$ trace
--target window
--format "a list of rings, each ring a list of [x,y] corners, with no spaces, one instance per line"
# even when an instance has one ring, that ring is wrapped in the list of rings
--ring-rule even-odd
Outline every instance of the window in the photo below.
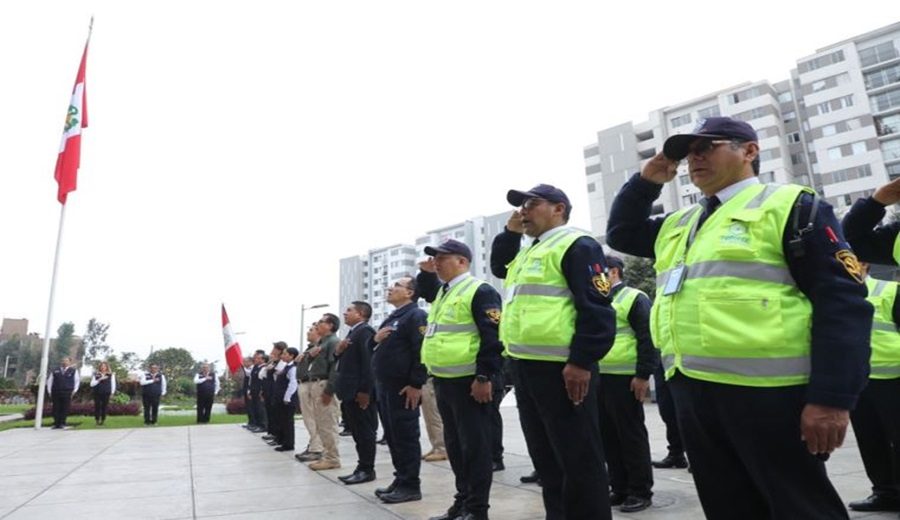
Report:
[[[876,119],[875,121],[877,133],[880,136],[888,135],[900,132],[900,114],[895,114],[893,115]]]
[[[599,155],[599,147],[595,146],[592,146],[592,147],[584,149],[584,158],[588,158],[590,157]]]
[[[799,143],[800,141],[800,133],[798,132],[793,132],[789,134],[788,133],[787,139],[789,143]]]
[[[702,119],[712,117],[716,117],[720,116],[720,109],[718,105],[713,105],[715,106],[708,107],[698,110],[698,117]]]
[[[891,180],[896,179],[894,178],[900,177],[900,163],[894,163],[896,164],[887,165],[886,170]]]
[[[760,173],[759,178],[760,182],[765,183],[773,183],[774,181],[774,172],[772,171],[767,171],[769,172],[764,172]]]
[[[748,89],[731,94],[728,98],[731,104],[736,104],[765,94],[765,89],[761,86],[756,86]]]
[[[866,49],[861,49],[859,52],[859,56],[862,67],[866,67],[898,57],[898,53],[892,41],[888,41]]]
[[[691,184],[690,176],[688,175],[680,175],[679,178],[679,185],[684,186]]]
[[[792,165],[796,165],[803,164],[804,162],[803,157],[801,153],[794,153],[790,155],[791,163]]]
[[[836,125],[832,124],[831,125],[827,125],[821,128],[822,134],[824,136],[828,136],[835,135],[837,132]]]
[[[811,86],[813,92],[817,92],[826,88],[826,81],[824,80],[820,80],[813,82]]]
[[[590,193],[591,193],[595,192],[596,188],[596,187],[595,183],[591,182],[593,183],[588,183],[587,187],[587,191]]]
[[[690,113],[675,117],[671,119],[671,124],[672,128],[690,124],[692,120]]]
[[[846,108],[853,106],[853,95],[848,95],[842,97],[837,100],[839,109]]]
[[[881,148],[885,161],[892,161],[900,159],[900,139],[896,139],[884,142],[881,147]]]
[[[585,169],[586,175],[589,175],[602,172],[601,171],[601,165],[599,164],[595,164],[587,166],[586,167]]]
[[[701,197],[701,193],[695,193],[691,194],[682,196],[683,205],[686,206],[697,203]]]
[[[897,64],[890,67],[876,71],[868,73],[864,75],[865,84],[867,89],[873,89],[896,83],[900,80],[900,64]]]
[[[773,159],[780,157],[780,150],[776,149],[768,149],[760,151],[759,156],[760,161],[765,161]]]
[[[783,122],[786,123],[792,121],[796,119],[796,113],[793,111],[783,112]]]
[[[851,146],[852,155],[858,155],[867,152],[866,142],[854,142]]]
[[[784,103],[789,102],[793,100],[792,94],[790,91],[786,91],[779,94],[777,98],[779,102]]]
[[[798,68],[801,73],[805,73],[836,63],[844,61],[844,55],[842,49],[834,52],[814,58],[805,62],[799,63]]]
[[[877,95],[870,98],[874,110],[881,112],[892,108],[900,106],[900,88],[892,91]]]

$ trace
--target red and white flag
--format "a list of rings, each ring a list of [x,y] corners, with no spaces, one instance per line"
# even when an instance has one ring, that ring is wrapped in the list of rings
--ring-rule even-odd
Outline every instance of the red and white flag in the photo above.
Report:
[[[70,103],[67,113],[54,176],[58,184],[58,201],[62,204],[66,203],[68,193],[76,189],[77,181],[77,173],[80,163],[81,137],[82,128],[86,128],[88,124],[85,83],[86,60],[90,38],[89,34],[78,71]]]
[[[223,303],[222,308],[222,322],[226,360],[230,373],[235,373],[242,365],[242,355],[240,346],[236,340],[230,324],[229,319]]]

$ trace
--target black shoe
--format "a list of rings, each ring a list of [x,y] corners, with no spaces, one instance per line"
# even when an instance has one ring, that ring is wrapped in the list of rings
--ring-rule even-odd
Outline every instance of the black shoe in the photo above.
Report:
[[[688,467],[688,462],[684,456],[680,456],[670,454],[660,461],[652,461],[651,463],[654,468],[663,469],[684,469]]]
[[[500,461],[494,461],[492,467],[492,471],[494,472],[501,471],[505,470],[505,466],[502,460]]]
[[[375,442],[379,445],[386,445],[387,443],[386,439],[387,438],[383,437],[379,440]]]
[[[625,493],[613,492],[609,492],[609,498],[610,506],[619,506],[625,503],[628,497]]]
[[[275,437],[274,435],[268,434],[263,436],[260,438],[264,441],[269,441],[274,439]]]
[[[363,483],[372,481],[376,479],[376,475],[374,471],[366,471],[356,470],[353,474],[338,478],[346,485],[351,485]]]
[[[641,511],[648,508],[652,505],[652,500],[648,498],[629,496],[621,506],[620,511],[628,513]]]
[[[900,511],[900,499],[875,493],[865,499],[851,502],[847,505],[851,510],[868,512],[883,511]]]
[[[422,500],[421,492],[418,490],[399,488],[398,486],[393,492],[380,495],[379,497],[384,503],[392,504]]]
[[[348,429],[347,430],[346,428],[339,432],[339,436],[344,437],[352,436],[352,432]]]
[[[466,513],[461,505],[453,504],[444,514],[434,517],[430,517],[429,520],[460,520],[464,517]]]
[[[294,448],[292,447],[279,446],[275,448],[274,449],[274,450],[279,452],[290,451],[294,451]]]
[[[295,456],[296,459],[301,462],[310,462],[319,461],[322,457],[322,453],[314,452],[309,452],[307,451]]]
[[[521,483],[529,484],[532,483],[539,483],[540,479],[537,473],[537,471],[533,471],[531,474],[522,476],[519,479]]]
[[[396,482],[392,482],[390,485],[385,488],[377,488],[374,492],[375,496],[380,498],[383,495],[389,494],[395,491],[397,487]]]
[[[275,446],[280,444],[281,443],[274,439],[266,442],[268,444],[271,446]]]

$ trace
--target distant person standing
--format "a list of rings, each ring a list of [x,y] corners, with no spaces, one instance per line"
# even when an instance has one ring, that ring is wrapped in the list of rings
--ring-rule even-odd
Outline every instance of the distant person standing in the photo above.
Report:
[[[71,358],[66,357],[61,360],[60,366],[52,371],[47,382],[47,390],[51,397],[54,422],[53,429],[64,429],[65,427],[72,396],[77,392],[80,382],[76,368],[72,366]]]
[[[202,363],[200,373],[195,375],[194,380],[196,387],[197,413],[197,424],[209,423],[211,411],[215,396],[219,392],[220,384],[218,377],[210,371],[210,367],[208,363]]]
[[[297,381],[295,360],[299,353],[296,348],[290,347],[281,352],[282,370],[275,375],[275,395],[278,400],[277,408],[278,424],[281,430],[279,437],[280,446],[273,448],[280,452],[294,450],[295,437],[294,418],[299,402],[299,398],[297,394]]]
[[[261,390],[264,400],[267,418],[267,435],[262,436],[262,439],[272,445],[280,444],[277,441],[280,434],[278,422],[277,407],[279,401],[275,391],[275,373],[278,366],[281,361],[281,355],[287,347],[286,343],[282,341],[278,341],[273,343],[267,364],[261,368],[258,376],[261,382]]]
[[[253,429],[253,419],[250,404],[250,397],[249,397],[253,365],[253,359],[249,356],[243,358],[242,367],[242,373],[243,377],[241,390],[241,394],[244,401],[248,422],[241,426],[246,429]]]
[[[115,374],[111,372],[110,368],[108,363],[104,361],[100,363],[90,382],[95,409],[95,420],[97,425],[103,425],[106,419],[108,403],[111,395],[115,393],[116,383]]]
[[[262,395],[262,381],[259,376],[260,372],[265,365],[267,357],[263,350],[256,350],[253,357],[254,366],[251,370],[251,374],[247,396],[249,400],[248,408],[249,422],[249,430],[255,433],[266,431],[267,418]]]
[[[142,389],[142,399],[144,414],[144,425],[156,424],[157,421],[160,398],[166,394],[166,377],[160,372],[158,364],[154,363],[150,365],[150,370],[144,374],[140,382]]]

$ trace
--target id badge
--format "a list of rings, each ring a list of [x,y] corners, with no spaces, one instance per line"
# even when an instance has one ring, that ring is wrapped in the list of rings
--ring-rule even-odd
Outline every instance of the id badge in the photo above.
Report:
[[[663,289],[663,295],[668,296],[677,293],[681,288],[686,272],[686,266],[682,264],[676,267],[670,271]]]
[[[425,333],[425,337],[431,337],[435,334],[436,324],[432,323],[427,325],[426,331]]]

